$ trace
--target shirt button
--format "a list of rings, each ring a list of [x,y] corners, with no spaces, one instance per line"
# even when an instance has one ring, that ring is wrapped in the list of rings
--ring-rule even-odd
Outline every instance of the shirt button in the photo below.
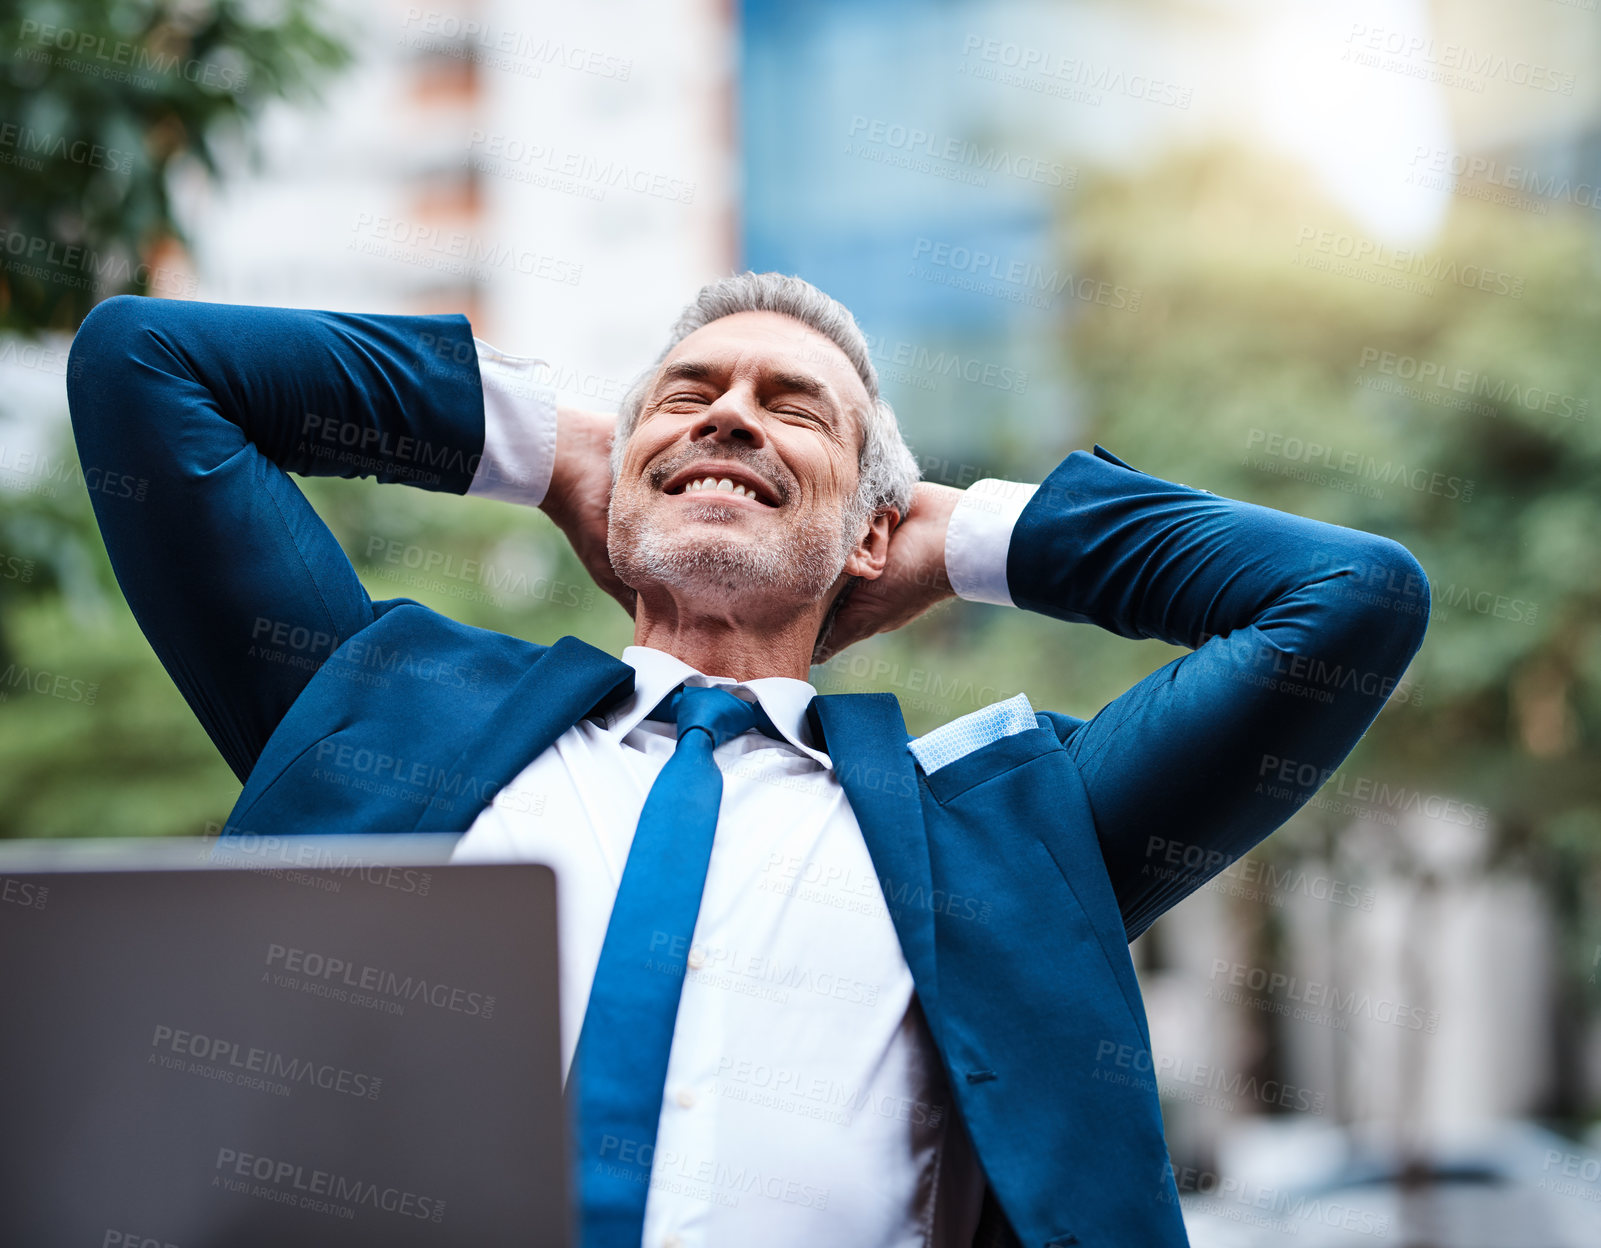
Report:
[[[704,951],[700,946],[692,946],[688,954],[687,961],[689,967],[696,970],[700,969],[704,966],[706,959]]]
[[[696,1096],[693,1090],[687,1087],[682,1087],[676,1093],[674,1099],[679,1106],[686,1109],[692,1108],[696,1102]]]
[[[675,1234],[668,1234],[662,1241],[662,1248],[683,1248],[684,1241],[681,1235]]]

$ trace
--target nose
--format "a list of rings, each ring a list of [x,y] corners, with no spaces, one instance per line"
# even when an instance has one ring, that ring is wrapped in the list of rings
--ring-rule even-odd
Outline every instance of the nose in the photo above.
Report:
[[[737,386],[725,392],[709,406],[691,434],[691,441],[710,440],[717,443],[739,442],[753,449],[760,449],[766,444],[762,425],[756,414],[755,398],[745,386]]]

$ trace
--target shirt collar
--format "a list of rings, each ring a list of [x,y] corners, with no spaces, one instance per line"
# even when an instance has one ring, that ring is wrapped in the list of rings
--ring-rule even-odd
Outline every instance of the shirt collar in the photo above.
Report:
[[[705,675],[671,654],[651,647],[627,646],[620,657],[635,670],[635,693],[605,716],[605,726],[621,740],[680,683],[748,690],[785,738],[795,748],[826,767],[833,767],[827,754],[813,747],[806,711],[817,692],[808,682],[788,677],[767,677],[738,682],[726,677]]]

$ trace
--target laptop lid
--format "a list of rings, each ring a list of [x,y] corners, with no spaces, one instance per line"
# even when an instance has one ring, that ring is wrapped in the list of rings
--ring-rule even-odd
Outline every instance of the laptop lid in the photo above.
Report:
[[[449,865],[438,852],[340,854],[326,838],[287,838],[271,851],[190,842],[131,864],[110,853],[80,852],[61,862],[8,845],[0,873],[0,1243],[151,1248],[278,1248],[291,1243],[360,1248],[461,1244],[564,1248],[572,1242],[560,1066],[554,873],[541,864]]]

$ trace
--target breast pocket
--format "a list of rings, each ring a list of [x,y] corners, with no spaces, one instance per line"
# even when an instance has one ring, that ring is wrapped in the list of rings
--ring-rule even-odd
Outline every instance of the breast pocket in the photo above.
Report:
[[[1036,726],[980,744],[932,771],[925,769],[925,780],[932,795],[942,804],[948,804],[976,786],[995,779],[1038,758],[1063,748],[1053,731]]]
[[[944,771],[1010,737],[1038,730],[1039,722],[1026,695],[1021,693],[1012,698],[994,703],[962,716],[908,743],[908,748],[925,773],[931,776]]]

